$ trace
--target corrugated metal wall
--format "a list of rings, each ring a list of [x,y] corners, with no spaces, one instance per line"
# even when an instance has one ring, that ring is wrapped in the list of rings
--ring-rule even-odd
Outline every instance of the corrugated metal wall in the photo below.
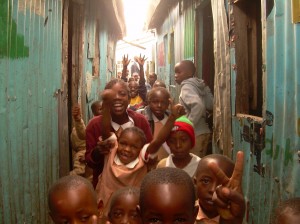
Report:
[[[248,207],[246,219],[247,223],[269,223],[273,214],[273,210],[280,201],[293,197],[300,197],[300,165],[299,161],[300,137],[299,130],[300,108],[299,103],[300,89],[300,72],[299,68],[300,60],[300,24],[293,24],[291,18],[291,1],[279,0],[275,0],[270,14],[266,19],[266,4],[262,0],[263,48],[263,64],[265,64],[262,69],[266,68],[263,79],[264,98],[263,113],[263,118],[268,119],[273,116],[273,125],[265,127],[265,146],[262,152],[261,159],[262,166],[264,169],[264,175],[260,175],[254,171],[254,165],[257,165],[257,159],[252,150],[254,148],[241,137],[244,125],[250,125],[247,118],[233,118],[233,128],[234,154],[237,150],[241,149],[245,152],[246,160],[244,175],[243,179],[245,196],[248,200]],[[236,76],[240,75],[232,69],[232,89],[234,94]],[[235,49],[231,50],[231,64],[236,66],[235,53]],[[234,112],[234,103],[237,96],[232,93],[233,105]]]
[[[58,178],[59,161],[58,132],[58,104],[57,100],[58,90],[61,86],[61,63],[62,13],[62,1],[56,0],[0,0],[0,25],[1,29],[0,42],[0,123],[0,174],[1,178],[0,191],[0,223],[45,223],[49,222],[47,211],[47,190],[54,180]]]

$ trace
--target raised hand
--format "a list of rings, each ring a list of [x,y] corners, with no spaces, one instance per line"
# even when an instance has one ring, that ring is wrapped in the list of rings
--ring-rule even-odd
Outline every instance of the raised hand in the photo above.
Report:
[[[72,115],[75,121],[80,121],[81,119],[81,110],[79,106],[80,105],[75,105],[74,107],[73,105],[72,111]]]
[[[218,210],[220,217],[220,223],[231,223],[238,224],[242,223],[245,211],[245,200],[243,196],[242,189],[242,179],[243,171],[244,155],[242,151],[239,151],[237,154],[236,161],[233,173],[231,177],[227,177],[225,173],[213,162],[208,165],[217,178],[219,183],[222,183],[217,188],[213,196],[213,200]]]
[[[122,61],[123,67],[127,67],[130,62],[130,59],[128,59],[128,53],[126,57],[125,54],[122,58]]]
[[[146,57],[145,59],[145,54],[142,58],[141,53],[139,57],[137,57],[135,56],[134,58],[138,63],[140,66],[143,66],[145,62],[147,59]]]
[[[184,107],[180,104],[174,104],[173,100],[171,99],[169,99],[170,105],[170,109],[171,115],[173,115],[176,119],[186,114]]]

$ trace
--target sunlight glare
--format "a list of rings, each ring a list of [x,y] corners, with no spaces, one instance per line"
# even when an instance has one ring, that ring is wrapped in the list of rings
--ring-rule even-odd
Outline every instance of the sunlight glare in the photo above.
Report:
[[[128,38],[136,36],[143,32],[143,30],[146,18],[147,12],[148,0],[123,0],[124,8],[124,12],[126,28],[126,37]]]

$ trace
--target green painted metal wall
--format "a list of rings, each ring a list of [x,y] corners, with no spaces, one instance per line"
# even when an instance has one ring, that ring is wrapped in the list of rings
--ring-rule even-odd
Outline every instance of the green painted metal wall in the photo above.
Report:
[[[62,1],[56,0],[24,1],[0,0],[0,126],[0,181],[0,223],[50,223],[47,211],[47,192],[49,187],[58,177],[59,160],[58,133],[58,114],[57,91],[61,85],[61,58],[62,18]]]

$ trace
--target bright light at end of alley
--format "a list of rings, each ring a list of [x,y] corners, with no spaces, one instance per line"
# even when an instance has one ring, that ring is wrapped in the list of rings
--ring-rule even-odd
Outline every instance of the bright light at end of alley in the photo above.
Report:
[[[126,37],[129,38],[133,38],[143,32],[143,30],[147,14],[148,0],[123,0],[124,8],[124,12],[126,28]]]

